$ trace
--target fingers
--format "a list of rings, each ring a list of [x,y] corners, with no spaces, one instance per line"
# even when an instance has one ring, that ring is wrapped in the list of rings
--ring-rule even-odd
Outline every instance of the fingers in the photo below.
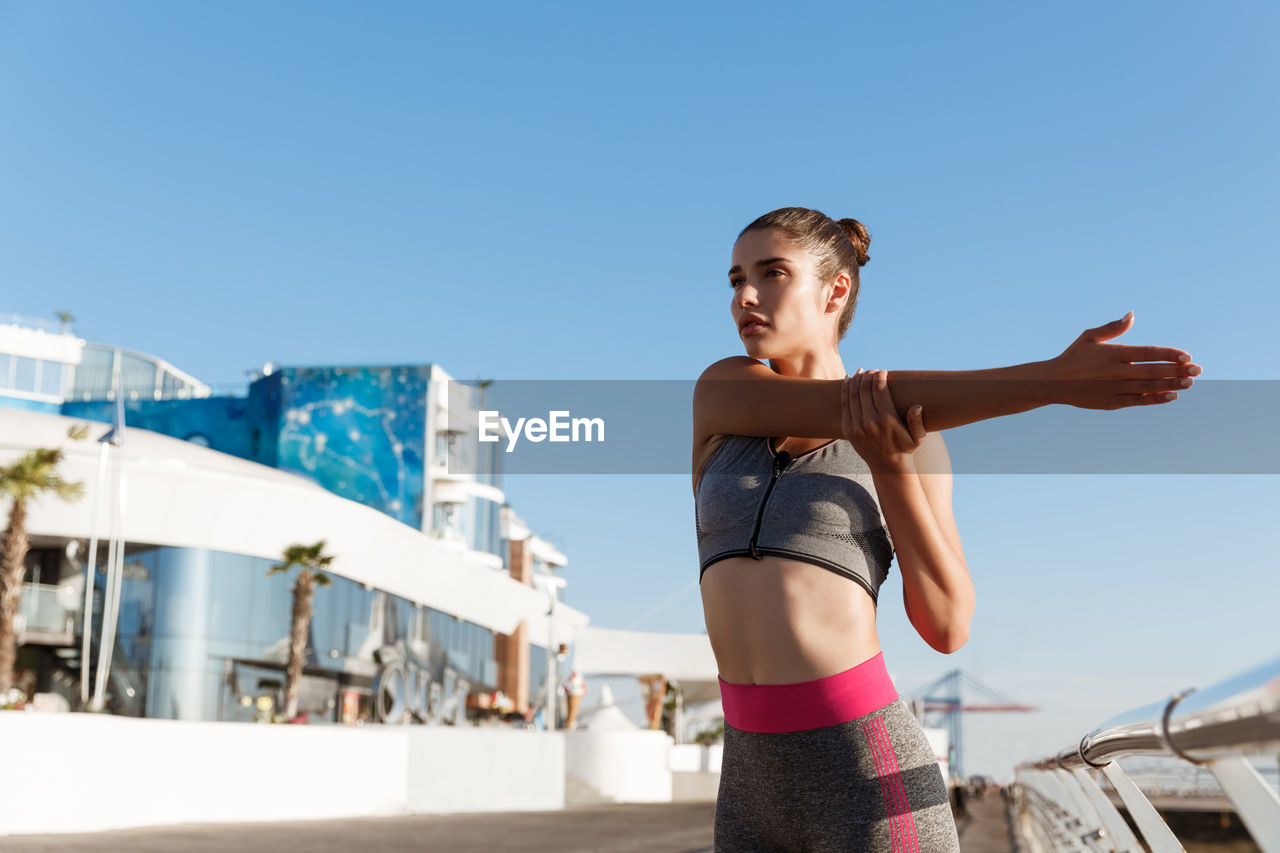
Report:
[[[909,409],[907,415],[909,432],[917,447],[928,433],[923,424],[923,413],[922,406],[917,405]]]
[[[1132,326],[1133,312],[1129,311],[1123,318],[1082,332],[1080,338],[1100,342],[1121,335]]]
[[[1121,386],[1129,392],[1147,394],[1153,394],[1158,392],[1182,390],[1191,387],[1193,380],[1188,377],[1180,379],[1171,378],[1155,379],[1145,379],[1123,380]]]
[[[862,408],[864,419],[874,418],[877,412],[876,406],[872,395],[874,376],[874,371],[865,371],[859,370],[859,401]]]
[[[851,389],[853,381],[852,377],[847,375],[842,383],[841,395],[842,407],[842,434],[847,440],[852,434],[853,418],[850,406],[851,402]]]
[[[1107,408],[1115,409],[1134,406],[1155,405],[1169,403],[1175,401],[1178,397],[1177,392],[1164,392],[1162,393],[1138,394],[1121,394],[1114,396],[1115,404]]]
[[[896,418],[898,413],[888,386],[888,372],[884,370],[877,370],[874,374],[875,378],[874,391],[875,404],[877,409],[877,414],[891,415]]]
[[[1192,361],[1190,355],[1184,350],[1168,347],[1127,345],[1119,344],[1112,344],[1109,353],[1113,355],[1119,360],[1127,362],[1173,362],[1181,364],[1188,364]]]
[[[1117,370],[1124,378],[1141,379],[1165,379],[1169,377],[1192,377],[1200,375],[1202,371],[1199,365],[1191,364],[1183,364],[1173,365],[1166,363],[1143,363],[1141,364],[1126,364]]]

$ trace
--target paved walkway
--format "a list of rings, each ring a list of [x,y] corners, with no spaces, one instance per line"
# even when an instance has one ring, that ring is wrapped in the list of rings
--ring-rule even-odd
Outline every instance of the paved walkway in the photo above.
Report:
[[[0,849],[8,853],[224,853],[228,850],[247,853],[402,853],[409,851],[501,850],[506,853],[712,853],[714,802],[665,804],[617,804],[586,806],[551,812],[521,812],[406,816],[317,821],[239,824],[190,824],[71,835],[0,836]],[[963,853],[1013,853],[1004,800],[995,792],[980,800],[967,800],[969,815],[956,821]]]
[[[966,801],[967,816],[958,818],[956,822],[962,853],[1013,853],[1014,849],[1007,814],[1007,804],[997,791],[992,791],[979,800],[969,796]]]
[[[692,853],[712,853],[714,802],[685,803],[601,805],[570,808],[562,811],[403,816],[320,821],[238,824],[188,824],[175,827],[155,827],[88,834],[45,836],[0,836],[0,849],[6,853],[225,853],[230,849],[240,853],[397,853],[424,851],[469,851],[499,850],[505,853]]]

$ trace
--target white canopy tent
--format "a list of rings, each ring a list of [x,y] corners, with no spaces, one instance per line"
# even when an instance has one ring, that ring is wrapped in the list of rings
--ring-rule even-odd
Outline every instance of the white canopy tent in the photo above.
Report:
[[[588,626],[579,633],[575,642],[575,669],[587,676],[606,677],[636,677],[653,674],[660,674],[679,684],[686,704],[720,699],[718,668],[708,637],[705,633],[693,634],[660,633],[593,627]]]

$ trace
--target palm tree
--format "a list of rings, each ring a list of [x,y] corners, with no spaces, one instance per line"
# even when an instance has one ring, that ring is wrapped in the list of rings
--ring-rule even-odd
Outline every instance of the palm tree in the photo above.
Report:
[[[55,312],[55,315],[61,323],[61,327],[60,331],[63,333],[67,333],[75,319],[73,315],[69,312],[64,310]]]
[[[77,500],[83,492],[83,483],[63,481],[56,470],[63,457],[62,449],[35,448],[10,465],[0,468],[0,494],[13,499],[0,551],[0,698],[12,687],[17,653],[17,619],[20,609],[29,539],[26,530],[27,507],[30,500],[45,492],[52,492],[62,500]]]
[[[335,556],[323,554],[326,542],[322,540],[310,546],[295,544],[284,548],[283,562],[274,566],[267,574],[286,571],[296,565],[302,567],[293,589],[291,637],[287,674],[284,717],[287,721],[296,718],[302,671],[306,656],[306,646],[313,609],[313,602],[316,586],[329,586],[332,580],[321,570],[331,563]]]

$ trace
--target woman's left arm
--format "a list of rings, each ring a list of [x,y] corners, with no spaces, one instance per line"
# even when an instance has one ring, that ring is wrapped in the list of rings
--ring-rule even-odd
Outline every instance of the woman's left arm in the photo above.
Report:
[[[923,406],[908,407],[905,424],[888,389],[888,371],[861,371],[846,378],[842,386],[842,433],[870,468],[881,511],[894,543],[903,580],[904,604],[910,623],[933,649],[950,655],[966,643],[975,604],[975,595],[951,507],[952,473],[949,457],[940,433],[928,433],[923,426]]]
[[[903,583],[904,605],[910,622],[924,640],[934,649],[945,654],[954,653],[966,643],[976,602],[975,590],[969,574],[952,508],[952,474],[948,454],[940,432],[926,435],[905,465],[892,472],[884,471],[872,474],[880,506],[893,539]]]

